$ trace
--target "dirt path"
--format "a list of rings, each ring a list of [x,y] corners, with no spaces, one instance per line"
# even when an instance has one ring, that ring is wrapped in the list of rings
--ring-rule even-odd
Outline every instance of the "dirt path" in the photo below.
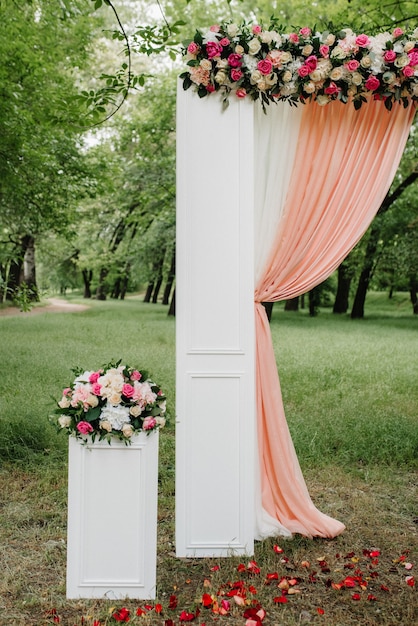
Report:
[[[59,313],[66,312],[71,313],[84,311],[88,309],[88,305],[70,303],[64,300],[57,298],[48,298],[45,305],[35,306],[28,312],[21,312],[18,307],[9,307],[0,309],[0,316],[8,316],[13,315],[28,316],[44,312]]]

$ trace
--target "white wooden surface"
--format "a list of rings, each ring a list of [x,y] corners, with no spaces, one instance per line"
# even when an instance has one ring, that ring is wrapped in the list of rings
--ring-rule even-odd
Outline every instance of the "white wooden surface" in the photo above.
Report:
[[[253,104],[231,99],[230,107],[224,113],[217,96],[201,100],[191,90],[184,92],[180,84],[177,102],[177,228],[176,303],[176,550],[177,556],[228,556],[232,554],[252,554],[254,541],[254,456],[255,436],[254,351],[254,276],[253,262],[254,236],[253,213],[254,178],[253,167]]]
[[[158,430],[148,436],[143,433],[134,436],[130,447],[115,439],[110,446],[104,441],[85,446],[73,438],[69,438],[69,478],[67,556],[67,598],[155,599],[158,460]]]

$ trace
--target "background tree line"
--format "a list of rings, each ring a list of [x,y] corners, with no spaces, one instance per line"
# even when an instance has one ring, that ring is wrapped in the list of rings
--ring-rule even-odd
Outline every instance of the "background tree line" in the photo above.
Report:
[[[117,0],[62,0],[58,4],[45,0],[0,0],[0,86],[0,300],[35,301],[41,292],[82,288],[85,298],[124,298],[127,293],[144,291],[146,301],[174,304],[175,262],[175,89],[181,61],[172,54],[178,42],[190,35],[198,25],[206,25],[230,16],[237,21],[244,18],[267,21],[272,13],[279,17],[285,27],[310,24],[322,30],[332,21],[336,28],[348,25],[359,32],[370,32],[417,23],[416,3],[402,0],[363,3],[359,0],[327,0],[308,6],[300,0],[258,2],[256,14],[249,0],[236,1],[168,0],[164,2]],[[335,313],[346,313],[352,306],[351,317],[362,317],[368,288],[410,291],[413,312],[417,314],[418,267],[417,132],[414,126],[395,180],[368,232],[331,279],[307,295],[312,316],[323,302],[333,305]],[[289,309],[299,303],[288,302]]]

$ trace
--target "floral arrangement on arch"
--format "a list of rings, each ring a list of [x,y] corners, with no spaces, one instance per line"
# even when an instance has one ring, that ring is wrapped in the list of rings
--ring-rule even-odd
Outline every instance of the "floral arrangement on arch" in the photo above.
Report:
[[[73,370],[76,377],[70,386],[66,387],[51,419],[59,430],[64,430],[70,435],[87,442],[87,436],[91,436],[92,441],[107,439],[110,443],[113,436],[128,444],[135,433],[144,432],[148,433],[165,426],[166,398],[158,385],[150,380],[146,372],[118,363],[110,363],[95,371]]]
[[[384,101],[389,111],[395,101],[405,106],[418,100],[418,28],[406,33],[400,28],[372,36],[357,34],[347,28],[334,34],[330,32],[315,33],[308,27],[301,28],[298,32],[284,33],[274,17],[265,30],[260,24],[252,25],[245,22],[238,25],[228,21],[212,26],[206,30],[197,30],[193,40],[184,43],[183,53],[188,67],[180,76],[185,90],[194,87],[201,98],[213,92],[221,92],[225,108],[231,93],[240,99],[261,100],[263,106],[278,100],[288,100],[292,105],[312,99],[322,106],[335,99],[345,103],[352,101],[357,110],[370,96]]]

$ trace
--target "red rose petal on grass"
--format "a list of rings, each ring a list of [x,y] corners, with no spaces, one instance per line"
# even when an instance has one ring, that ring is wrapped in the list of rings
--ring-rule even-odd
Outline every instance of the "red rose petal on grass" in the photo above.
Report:
[[[136,611],[136,615],[139,616],[145,615],[146,613],[146,611],[140,607],[138,607]]]
[[[176,609],[177,607],[178,601],[176,595],[171,595],[169,599],[169,608],[172,609]]]
[[[175,626],[174,622],[172,621],[174,620],[168,619],[164,621],[164,626]]]
[[[353,593],[352,595],[352,599],[356,601],[358,601],[362,598],[361,597],[359,593]]]
[[[278,574],[277,572],[273,572],[271,573],[267,573],[266,578],[267,581],[274,580],[278,580]]]
[[[368,601],[377,601],[377,599],[373,594],[369,594],[367,598]]]
[[[288,601],[288,600],[286,596],[282,595],[283,596],[278,596],[274,598],[273,597],[273,602],[278,604],[281,603],[287,603]]]
[[[249,572],[250,572],[253,574],[258,574],[260,573],[260,569],[256,562],[254,561],[250,561],[248,564],[247,568]]]
[[[386,585],[382,584],[380,588],[382,590],[388,592],[390,591],[388,587]]]
[[[180,621],[186,622],[193,621],[195,618],[196,617],[194,613],[190,613],[184,610],[183,610],[180,615],[179,618]]]
[[[220,566],[218,565],[216,565],[212,567],[211,566],[210,571],[218,571],[220,570]]]
[[[410,570],[413,568],[413,564],[411,563],[404,563],[404,565],[405,569],[409,571]]]
[[[112,613],[112,617],[118,622],[122,622],[126,623],[130,621],[130,611],[124,607]]]
[[[319,607],[317,608],[317,612],[319,615],[323,615],[325,614],[325,610]]]
[[[413,587],[415,586],[415,580],[413,576],[407,576],[405,579],[406,582],[408,586]]]
[[[208,594],[206,593],[202,595],[202,597],[201,602],[203,606],[207,608],[208,607],[212,606],[213,602],[213,600],[211,596]]]
[[[246,566],[242,563],[237,566],[237,571],[240,572],[245,572],[246,570]]]
[[[273,548],[274,552],[276,552],[277,554],[281,554],[285,551],[278,546],[279,545],[274,545]]]

